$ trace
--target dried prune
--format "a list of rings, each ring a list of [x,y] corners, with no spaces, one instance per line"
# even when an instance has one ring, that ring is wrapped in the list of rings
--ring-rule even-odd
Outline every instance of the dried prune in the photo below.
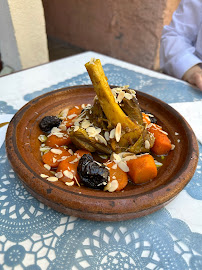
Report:
[[[107,185],[109,176],[109,171],[106,166],[94,160],[92,156],[89,154],[84,154],[79,161],[78,168],[77,166],[77,171],[84,185],[96,189],[103,189]]]
[[[49,133],[53,127],[58,127],[60,125],[61,121],[62,120],[55,116],[46,116],[40,121],[39,125],[40,129],[44,132]]]

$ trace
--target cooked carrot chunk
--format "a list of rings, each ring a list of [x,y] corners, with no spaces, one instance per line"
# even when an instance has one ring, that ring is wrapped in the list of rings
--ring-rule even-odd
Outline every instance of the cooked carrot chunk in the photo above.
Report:
[[[152,156],[148,154],[149,155],[143,155],[139,157],[136,159],[132,159],[127,162],[128,168],[129,166],[129,170],[128,174],[132,181],[137,184],[144,183],[156,177],[157,175],[157,169],[154,160]]]
[[[78,164],[81,157],[85,154],[90,154],[90,152],[85,150],[77,150],[74,154],[63,161],[60,162],[57,169],[57,172],[61,172],[62,173],[62,177],[59,179],[62,181],[66,183],[66,182],[70,182],[74,181],[74,183],[76,183],[80,182],[80,179],[78,174],[77,171]]]
[[[127,173],[123,171],[119,168],[115,162],[111,162],[111,161],[105,164],[109,169],[110,174],[110,178],[109,182],[116,181],[118,182],[118,185],[115,191],[119,191],[123,189],[128,183],[128,177]]]
[[[74,122],[74,120],[81,112],[83,108],[82,109],[82,105],[77,105],[79,106],[76,106],[69,110],[69,111],[66,118],[64,119],[63,124],[68,128],[72,126]]]
[[[50,147],[60,146],[65,145],[67,145],[71,143],[71,141],[70,137],[66,134],[65,133],[63,137],[59,137],[53,134],[49,136],[48,137],[45,144]]]
[[[155,141],[153,147],[151,149],[154,153],[158,155],[162,155],[166,154],[170,151],[172,147],[171,142],[167,135],[162,129],[161,127],[155,124],[151,124],[153,125],[149,128],[149,132],[153,133],[155,138]]]
[[[54,148],[53,148],[42,156],[42,161],[43,159],[44,164],[47,164],[53,168],[56,168],[62,159],[62,157],[67,157],[71,156],[71,155],[68,150],[67,150],[63,147],[56,147]]]
[[[151,122],[151,121],[148,115],[143,112],[142,111],[143,122],[147,123],[148,124],[152,123]]]
[[[59,178],[62,182],[66,183],[67,182],[75,182],[72,184],[79,182],[79,176],[77,172],[78,161],[76,156],[74,155],[60,162],[57,169],[57,173],[61,172],[62,174],[60,178]]]
[[[81,105],[77,105],[79,106],[76,106],[69,110],[68,115],[68,116],[71,115],[75,114],[78,115],[81,113],[82,109],[83,109]]]

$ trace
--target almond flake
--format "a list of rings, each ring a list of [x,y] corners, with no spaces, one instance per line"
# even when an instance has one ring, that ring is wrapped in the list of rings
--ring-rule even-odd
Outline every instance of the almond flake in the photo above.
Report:
[[[150,142],[147,140],[145,140],[145,147],[146,149],[150,149]]]
[[[78,186],[80,187],[80,185],[76,176],[74,176],[74,178]]]
[[[112,160],[115,160],[113,161],[117,163],[121,161],[121,158],[118,154],[114,153],[112,155]]]
[[[78,160],[79,162],[79,158],[76,158],[68,163],[73,164],[77,162]]]
[[[85,119],[85,120],[82,121],[81,126],[81,127],[85,129],[89,127],[91,125],[90,121],[89,121]]]
[[[64,119],[65,119],[69,111],[69,108],[67,108],[65,109],[59,113],[58,117],[63,120]]]
[[[64,183],[68,186],[73,186],[74,185],[74,181],[70,181],[72,182],[66,182]]]
[[[44,142],[48,139],[47,138],[46,136],[41,134],[41,135],[38,136],[38,140],[42,142]]]
[[[113,180],[107,184],[104,189],[106,191],[113,192],[117,189],[119,185],[117,180]]]
[[[104,136],[107,141],[109,141],[110,137],[109,139],[109,132],[107,131],[105,131]]]
[[[110,131],[110,137],[109,135],[110,139],[113,139],[115,136],[115,128]]]
[[[62,150],[53,148],[54,149],[49,150],[53,153],[56,154],[62,154]]]
[[[130,100],[134,97],[129,93],[125,93],[124,97],[129,100]]]
[[[85,104],[83,104],[81,105],[82,109],[85,109],[86,105],[85,107]]]
[[[115,130],[115,137],[117,142],[119,142],[121,137],[121,123],[118,123]]]
[[[66,131],[67,129],[66,125],[64,123],[59,126],[62,131]]]
[[[63,173],[62,172],[58,172],[54,175],[58,178],[59,178],[63,177]]]
[[[74,132],[76,132],[79,128],[79,126],[77,124],[74,128]]]
[[[117,169],[117,163],[115,163],[112,167],[112,169]]]
[[[68,149],[68,151],[72,156],[74,154],[72,149]]]
[[[171,144],[171,150],[174,150],[175,149],[175,145],[173,144]]]
[[[51,166],[47,164],[44,164],[44,167],[48,170],[52,169],[51,168]]]
[[[75,114],[68,115],[67,117],[68,119],[72,119],[76,117],[78,115],[74,113]]]
[[[120,91],[116,100],[117,100],[118,103],[121,103],[124,97],[125,93],[124,91]]]
[[[43,152],[45,152],[50,150],[50,147],[46,146],[42,147],[40,147],[40,151]]]
[[[58,133],[62,132],[61,131],[61,129],[56,127],[53,127],[51,130],[51,134]]]
[[[159,129],[160,132],[166,135],[167,135],[169,134],[161,129]]]
[[[49,176],[45,174],[41,174],[39,175],[43,178],[48,178]]]
[[[124,161],[120,161],[118,164],[119,168],[123,170],[125,172],[129,172],[129,168],[125,162]]]
[[[59,180],[58,179],[57,177],[48,177],[47,180],[51,182],[55,182]]]
[[[70,171],[66,170],[62,173],[65,175],[65,176],[71,179],[73,179],[73,175]]]
[[[53,157],[52,161],[53,159],[53,163],[56,163],[57,159]]]
[[[99,134],[95,136],[96,140],[97,138],[99,142],[105,144],[107,147],[107,142],[103,136]]]

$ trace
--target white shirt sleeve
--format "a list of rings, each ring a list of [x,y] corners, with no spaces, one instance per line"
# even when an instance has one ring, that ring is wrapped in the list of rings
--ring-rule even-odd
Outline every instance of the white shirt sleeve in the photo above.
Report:
[[[181,0],[177,10],[174,12],[172,20],[169,26],[164,26],[161,40],[160,55],[160,67],[168,74],[176,77],[181,79],[186,71],[193,66],[199,63],[202,63],[201,57],[197,54],[196,47],[197,38],[200,32],[202,32],[202,0]],[[200,46],[202,49],[202,39]]]

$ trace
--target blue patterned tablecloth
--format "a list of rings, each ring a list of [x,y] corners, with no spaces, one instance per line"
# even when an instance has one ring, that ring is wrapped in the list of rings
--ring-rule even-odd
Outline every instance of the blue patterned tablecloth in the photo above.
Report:
[[[104,270],[123,269],[133,270],[138,269],[165,269],[182,270],[189,269],[202,270],[202,227],[201,233],[193,231],[185,221],[173,217],[166,207],[161,210],[142,218],[120,222],[95,222],[64,215],[55,211],[44,205],[30,195],[25,189],[11,167],[7,159],[5,151],[5,143],[0,150],[0,269],[24,269],[28,270],[59,269],[75,270],[88,269]],[[168,103],[177,102],[195,101],[202,100],[202,94],[188,85],[178,81],[161,79],[146,75],[112,64],[105,64],[104,69],[110,84],[119,85],[128,85],[132,88],[140,90],[156,97]],[[202,146],[199,144],[200,154],[199,161],[196,172],[193,178],[184,190],[191,200],[202,204]],[[63,87],[81,84],[90,84],[89,77],[86,72],[47,88],[27,94],[23,98],[27,102],[39,95]],[[13,114],[17,111],[11,105],[4,101],[0,101],[0,114]]]

